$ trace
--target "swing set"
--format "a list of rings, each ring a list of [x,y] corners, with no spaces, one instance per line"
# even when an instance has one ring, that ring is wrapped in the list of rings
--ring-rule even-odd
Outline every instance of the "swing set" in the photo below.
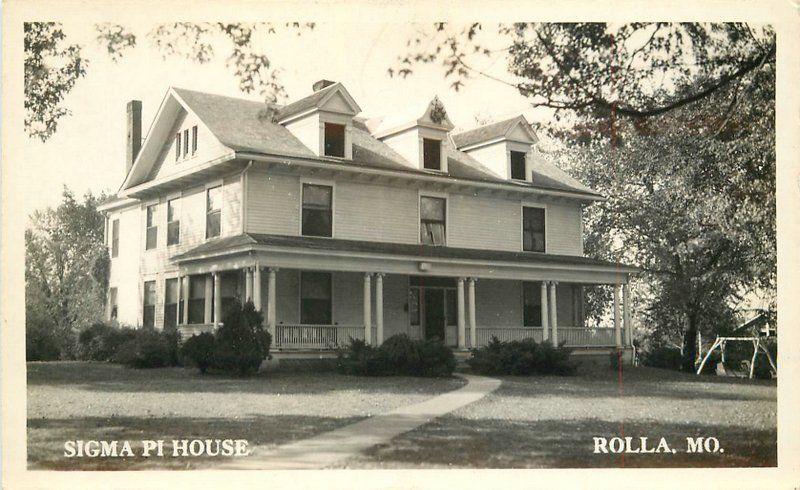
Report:
[[[697,370],[698,376],[702,371],[703,367],[711,355],[715,348],[719,348],[721,353],[721,360],[717,365],[717,375],[733,377],[746,377],[753,378],[757,356],[760,348],[766,356],[771,367],[773,377],[777,376],[777,368],[769,351],[765,345],[761,343],[761,338],[757,336],[752,337],[717,337],[709,350],[704,357]],[[725,350],[727,342],[752,342],[754,349],[752,358],[749,362],[746,360],[741,361],[741,365],[740,370],[725,367],[726,357]],[[749,370],[749,376],[744,375]]]

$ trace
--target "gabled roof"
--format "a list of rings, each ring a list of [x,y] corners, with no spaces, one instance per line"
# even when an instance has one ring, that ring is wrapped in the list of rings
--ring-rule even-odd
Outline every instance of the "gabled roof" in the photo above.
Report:
[[[305,97],[280,108],[276,115],[276,121],[283,122],[293,117],[323,106],[325,102],[336,93],[341,94],[347,102],[351,109],[353,115],[357,114],[362,111],[360,108],[341,83],[335,83],[317,91]]]
[[[153,161],[160,147],[171,137],[171,128],[181,109],[195,114],[221,144],[234,152],[324,160],[328,159],[317,156],[286,128],[267,115],[268,109],[282,111],[286,108],[276,105],[268,106],[264,102],[211,94],[173,87],[167,94],[139,155],[123,189],[146,182],[151,170],[142,159],[146,152]],[[525,188],[563,191],[585,195],[592,200],[602,197],[557,167],[539,158],[533,161],[533,182],[513,182],[498,178],[470,155],[445,145],[449,172],[442,177],[519,186]],[[372,134],[363,118],[354,117],[352,130],[353,160],[345,162],[331,160],[329,164],[380,169],[407,173],[426,174],[431,171],[412,169],[401,155]],[[339,83],[311,94],[318,103],[325,99]],[[520,118],[504,121],[509,131]],[[304,101],[302,107],[313,107],[312,103]]]
[[[518,116],[513,118],[482,126],[469,130],[455,134],[452,137],[455,146],[460,149],[472,146],[477,144],[495,140],[507,138],[514,128],[518,126],[522,127],[528,134],[531,143],[536,143],[538,139],[524,116]]]
[[[381,139],[415,126],[426,126],[448,131],[452,130],[454,127],[448,116],[443,104],[438,96],[434,96],[428,103],[423,106],[415,105],[411,104],[404,110],[399,111],[390,115],[373,118],[366,121],[366,124],[372,134],[377,138]],[[441,109],[441,121],[435,121],[431,114],[435,109]]]

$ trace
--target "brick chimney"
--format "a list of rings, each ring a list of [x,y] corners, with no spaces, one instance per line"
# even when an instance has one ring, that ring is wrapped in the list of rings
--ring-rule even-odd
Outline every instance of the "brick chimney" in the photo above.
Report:
[[[336,83],[336,82],[324,79],[323,79],[314,83],[312,87],[314,92],[321,90]]]
[[[141,114],[142,108],[142,102],[138,100],[132,100],[127,103],[126,110],[127,133],[126,148],[126,176],[130,170],[138,154],[141,147],[142,135],[142,118]]]

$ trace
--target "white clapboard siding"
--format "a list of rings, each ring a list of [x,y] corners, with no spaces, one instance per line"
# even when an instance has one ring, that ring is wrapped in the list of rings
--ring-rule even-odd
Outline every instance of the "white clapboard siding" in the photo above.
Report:
[[[582,215],[580,204],[564,203],[558,203],[548,203],[547,208],[546,227],[547,225],[547,238],[546,249],[547,253],[570,255],[583,255],[582,227],[581,223]]]
[[[515,201],[457,194],[451,194],[448,200],[448,221],[447,225],[448,245],[455,247],[516,251],[521,251],[521,206],[519,202]]]
[[[141,211],[138,204],[124,209],[112,211],[108,216],[108,244],[110,257],[112,235],[111,228],[114,220],[119,219],[119,243],[118,256],[111,259],[109,278],[109,287],[117,287],[118,322],[125,324],[134,325],[138,323],[140,305],[139,278],[139,259],[142,243],[140,220]]]
[[[245,227],[248,232],[269,234],[288,235],[295,236],[299,234],[300,220],[300,186],[298,177],[255,171],[249,171],[247,177],[247,209],[245,214],[247,222]]]

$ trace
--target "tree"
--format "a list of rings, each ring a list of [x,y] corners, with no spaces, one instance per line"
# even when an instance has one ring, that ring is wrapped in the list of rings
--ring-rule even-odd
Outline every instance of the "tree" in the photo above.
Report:
[[[31,342],[39,342],[56,347],[61,357],[71,357],[75,332],[101,318],[104,308],[108,266],[107,250],[104,244],[104,216],[95,209],[105,196],[96,197],[88,193],[80,203],[69,190],[65,188],[62,202],[57,208],[34,212],[31,218],[31,227],[25,231],[26,259],[25,268],[26,290],[26,332]]]
[[[775,101],[775,35],[770,26],[755,27],[744,24],[635,23],[616,25],[593,23],[568,24],[517,24],[498,27],[497,32],[504,42],[499,50],[485,42],[481,23],[462,27],[437,24],[409,41],[409,52],[401,55],[389,75],[409,76],[417,64],[440,63],[456,90],[474,76],[486,76],[515,87],[533,106],[553,109],[557,121],[543,130],[565,145],[552,155],[578,178],[609,197],[608,201],[586,209],[586,254],[611,260],[620,260],[642,267],[642,305],[655,341],[682,340],[686,368],[694,361],[696,331],[717,332],[732,325],[736,304],[747,291],[764,291],[773,298],[770,310],[774,316],[776,275],[774,105]],[[500,55],[507,57],[509,78],[495,76],[477,69],[482,59]]]
[[[182,23],[158,24],[145,36],[165,57],[172,56],[203,64],[215,59],[217,42],[227,43],[227,64],[232,70],[242,92],[259,94],[268,102],[275,102],[287,95],[280,80],[279,70],[272,66],[269,55],[258,48],[262,41],[277,32],[278,27],[270,23]],[[56,132],[59,120],[72,112],[64,106],[64,99],[80,79],[86,75],[89,62],[84,55],[83,46],[69,42],[61,24],[53,22],[26,22],[24,26],[25,74],[25,128],[28,135],[46,141]],[[112,61],[119,61],[128,50],[136,47],[139,37],[121,24],[104,23],[95,25],[97,43],[106,50]],[[283,27],[300,33],[305,29],[313,29],[314,24],[286,23]]]

